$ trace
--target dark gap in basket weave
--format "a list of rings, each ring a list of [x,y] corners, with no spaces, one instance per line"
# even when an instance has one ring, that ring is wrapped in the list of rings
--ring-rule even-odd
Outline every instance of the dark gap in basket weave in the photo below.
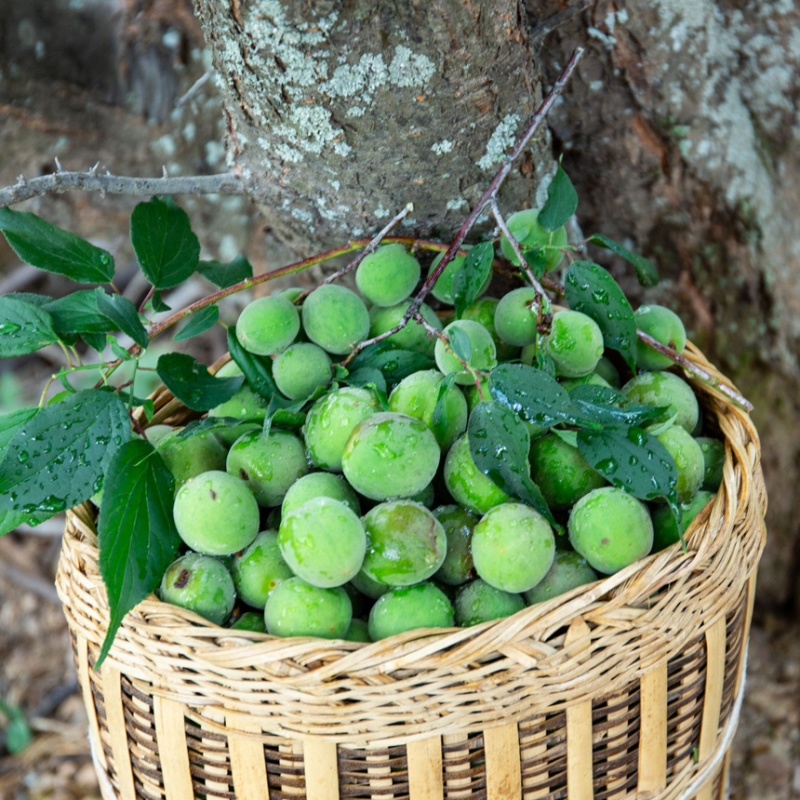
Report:
[[[524,793],[533,794],[546,789],[549,793],[547,800],[566,797],[566,715],[564,711],[521,721],[519,725],[522,782]]]
[[[341,794],[342,798],[385,798],[393,800],[404,800],[409,797],[408,770],[407,752],[405,746],[400,745],[387,748],[366,749],[339,747],[338,759],[340,779],[342,785]]]
[[[187,748],[193,786],[196,795],[208,798],[223,798],[223,800],[236,800],[233,789],[231,768],[227,740],[225,736],[215,732],[206,730],[202,727],[202,723],[191,719],[192,724],[185,724]]]
[[[667,752],[667,775],[668,779],[678,772],[689,762],[694,763],[700,734],[705,686],[706,659],[705,636],[699,636],[687,643],[683,655],[668,661]]]
[[[629,684],[629,691],[594,703],[592,710],[594,792],[595,800],[603,800],[617,796],[622,789],[635,788],[638,782],[638,755],[641,711],[640,704],[640,685],[637,681]]]
[[[723,687],[720,720],[721,729],[728,722],[735,700],[738,681],[738,667],[742,654],[742,650],[745,645],[744,629],[748,604],[747,592],[742,591],[741,600],[727,618],[726,633],[725,676]]]
[[[302,754],[295,753],[288,751],[288,747],[277,745],[265,744],[264,749],[270,795],[270,800],[282,800],[290,798],[294,800],[305,797],[305,786],[304,763]]]
[[[123,705],[123,710],[136,792],[143,797],[164,797],[163,778],[161,772],[160,758],[155,733],[154,711],[152,697],[136,688],[126,676],[122,675],[120,680]]]

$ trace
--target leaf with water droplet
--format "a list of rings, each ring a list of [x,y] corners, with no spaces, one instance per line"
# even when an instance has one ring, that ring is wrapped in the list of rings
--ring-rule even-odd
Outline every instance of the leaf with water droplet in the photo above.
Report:
[[[599,265],[590,262],[578,261],[570,265],[566,272],[564,281],[566,297],[571,309],[581,312],[594,319],[602,333],[605,347],[618,351],[631,368],[635,370],[635,348],[637,340],[636,326],[632,307],[624,293],[609,272]]]
[[[97,297],[98,310],[114,324],[115,329],[128,336],[142,348],[147,348],[149,338],[135,305],[128,299],[118,294],[109,295],[99,289]]]
[[[629,250],[612,239],[602,234],[594,234],[588,239],[591,243],[612,251],[634,266],[639,282],[645,286],[655,286],[660,280],[658,272],[653,262],[649,259]]]
[[[548,196],[545,204],[538,216],[538,221],[546,230],[554,231],[562,226],[575,214],[578,204],[578,196],[572,181],[560,165],[548,188]]]
[[[494,245],[490,242],[484,242],[474,246],[468,253],[462,266],[455,275],[453,285],[456,316],[460,318],[465,310],[476,301],[492,270],[494,255]]]
[[[510,408],[497,402],[482,402],[477,405],[470,416],[468,427],[468,436],[471,454],[479,470],[488,477],[508,494],[518,498],[532,507],[554,524],[555,520],[539,488],[531,479],[529,461],[530,437],[527,427]]]
[[[45,518],[88,499],[94,492],[94,484],[105,472],[118,445],[109,443],[115,438],[120,444],[131,438],[131,428],[125,405],[114,392],[90,390],[74,394],[58,404],[44,408],[19,428],[9,443],[0,463],[0,510],[30,514],[42,513]]]
[[[168,389],[187,407],[196,411],[206,411],[229,400],[237,392],[244,382],[244,377],[217,378],[209,373],[208,369],[191,356],[183,353],[168,353],[159,357],[156,367],[157,373]]]
[[[392,341],[383,341],[366,348],[356,356],[350,366],[352,371],[368,368],[377,369],[384,377],[388,391],[404,378],[416,371],[430,369],[436,367],[433,359],[423,353],[397,348]]]
[[[0,456],[4,452],[10,441],[21,428],[38,413],[39,408],[24,408],[5,414],[0,415]]]
[[[677,503],[677,468],[674,461],[660,441],[640,428],[632,428],[627,431],[618,427],[601,431],[579,430],[578,435],[578,449],[588,463],[614,485],[622,488],[639,499],[650,500],[661,498]]]
[[[627,395],[611,387],[593,384],[578,384],[569,391],[569,396],[572,403],[586,419],[599,423],[604,427],[619,427],[627,429],[632,425],[639,426],[659,421],[666,415],[667,409],[633,403]]]
[[[109,283],[114,277],[114,260],[110,253],[69,232],[54,226],[32,213],[15,211],[3,207],[0,211],[0,229],[19,258],[35,267],[46,271],[63,275],[79,283]]]
[[[59,337],[55,329],[52,318],[48,312],[36,305],[14,297],[0,297],[0,358],[10,358],[30,354],[58,341]]]
[[[107,590],[110,609],[109,627],[95,668],[99,667],[109,651],[115,636],[126,614],[156,589],[164,573],[177,554],[180,542],[173,518],[174,480],[162,459],[149,442],[136,439],[128,442],[117,450],[109,464],[103,487],[103,499],[98,524],[99,566]]]

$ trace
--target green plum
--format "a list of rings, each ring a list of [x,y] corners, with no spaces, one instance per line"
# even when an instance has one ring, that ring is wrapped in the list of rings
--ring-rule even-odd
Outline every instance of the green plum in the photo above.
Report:
[[[311,584],[320,588],[330,588],[341,586],[351,580],[361,569],[367,547],[367,536],[361,520],[348,505],[328,497],[314,497],[301,506],[282,515],[278,536],[278,544],[284,558],[295,574]]]
[[[371,600],[375,600],[390,590],[390,586],[374,579],[369,576],[364,572],[362,567],[358,574],[351,580],[350,585],[358,592]]]
[[[534,288],[525,286],[515,289],[503,296],[500,300],[495,310],[494,325],[497,335],[503,342],[521,348],[536,342],[538,333],[537,306],[537,293]]]
[[[381,307],[393,306],[409,297],[419,281],[422,269],[416,258],[401,244],[396,243],[381,246],[363,259],[356,270],[355,280],[358,290],[371,304]]]
[[[487,329],[495,342],[497,361],[510,361],[520,357],[520,348],[508,344],[501,339],[497,333],[495,322],[496,310],[500,302],[499,298],[483,296],[477,300],[460,314],[460,319],[469,320],[477,322]]]
[[[420,492],[430,483],[437,471],[441,454],[436,438],[427,426],[419,420],[406,415],[387,412],[380,412],[367,417],[356,425],[347,441],[342,458],[342,469],[347,480],[359,493],[371,499],[380,501],[395,498],[408,498]]]
[[[351,621],[349,628],[344,638],[348,641],[354,642],[367,643],[372,641],[369,635],[369,630],[367,621],[359,618],[354,617]]]
[[[286,637],[305,636],[332,639],[344,639],[352,621],[352,605],[347,592],[341,587],[325,588],[315,587],[298,577],[292,577],[280,583],[268,597],[264,612],[264,616],[268,633],[275,636]]]
[[[367,389],[356,387],[344,387],[329,392],[321,397],[313,404],[306,417],[303,429],[305,442],[311,462],[319,468],[336,472],[342,472],[342,458],[347,441],[356,425],[376,412],[378,406],[375,394]]]
[[[680,353],[685,349],[686,341],[686,330],[679,316],[670,309],[660,305],[652,304],[641,306],[633,313],[637,329],[651,336],[662,344],[670,347]],[[636,351],[636,365],[643,370],[661,370],[671,368],[674,362],[666,356],[661,354],[641,340],[637,340]]]
[[[454,604],[455,616],[455,621],[458,626],[467,627],[507,617],[525,608],[525,603],[521,595],[500,590],[480,579],[476,579],[460,587],[457,591]]]
[[[234,556],[231,567],[231,573],[240,598],[250,606],[263,610],[269,594],[280,582],[293,576],[293,572],[282,556],[278,543],[278,533],[273,530],[266,530],[259,533],[252,543]]]
[[[466,434],[454,442],[447,454],[444,466],[444,478],[447,489],[455,501],[466,509],[483,515],[490,509],[508,501],[510,497],[489,478],[479,470],[472,457],[468,438]]]
[[[239,617],[228,625],[231,629],[262,633],[266,633],[266,625],[263,614],[255,611],[244,611]]]
[[[541,249],[544,255],[546,272],[551,272],[559,267],[563,259],[563,248],[568,247],[568,238],[564,226],[558,228],[554,231],[549,231],[542,226],[538,219],[539,212],[535,209],[526,209],[517,212],[508,217],[507,225],[512,236],[519,242],[524,255],[526,249]],[[501,249],[504,255],[512,264],[519,266],[519,261],[505,235],[502,235],[500,243]]]
[[[363,300],[354,292],[346,287],[333,284],[323,284],[310,293],[306,298],[302,307],[302,323],[306,334],[310,340],[331,354],[342,355],[349,353],[359,343],[367,338],[370,326],[369,313]]]
[[[289,488],[284,498],[281,509],[282,514],[286,514],[300,507],[307,501],[316,497],[328,497],[342,502],[350,508],[355,514],[360,515],[361,511],[360,502],[358,496],[341,475],[324,472],[311,472],[297,479]]]
[[[400,381],[389,396],[389,411],[408,415],[424,422],[433,432],[442,451],[448,450],[454,440],[466,430],[468,414],[467,402],[462,392],[457,386],[450,384],[443,390],[445,378],[439,370],[420,370],[409,375]],[[441,417],[435,420],[435,412],[441,396]]]
[[[531,589],[545,576],[553,561],[555,553],[555,536],[549,522],[538,512],[523,503],[509,502],[490,509],[474,527],[472,539],[472,552],[475,569],[479,577],[496,588],[510,593],[520,593]]]
[[[692,388],[685,380],[670,372],[657,371],[655,372],[641,372],[623,386],[622,390],[633,402],[656,407],[668,408],[668,415],[676,417],[675,421],[691,434],[697,426],[700,414],[698,400]]]
[[[444,561],[447,545],[447,536],[441,523],[429,510],[420,504],[407,500],[400,500],[378,504],[364,516],[363,521],[367,534],[367,546],[362,568],[363,572],[368,578],[391,587],[411,585],[428,579],[439,569]]]
[[[436,281],[430,293],[440,302],[450,305],[455,305],[455,284],[456,276],[463,267],[467,256],[456,255],[447,265]],[[429,277],[433,274],[443,259],[446,252],[441,252],[434,259],[428,271]],[[491,271],[478,291],[477,298],[487,291],[492,279]]]
[[[595,370],[604,351],[604,343],[602,333],[596,322],[590,317],[580,312],[567,309],[556,312],[553,316],[551,330],[543,339],[543,346],[546,352],[553,360],[558,374],[567,378],[575,378],[587,375]]]
[[[300,329],[300,314],[289,298],[283,295],[273,295],[253,300],[243,309],[236,324],[236,337],[244,349],[258,355],[273,355],[282,351],[294,341]]]
[[[244,481],[223,471],[213,470],[193,477],[181,486],[175,495],[173,511],[175,524],[181,538],[192,550],[209,555],[229,555],[245,548],[255,539],[259,531],[260,517],[259,507],[251,490]]]
[[[723,471],[725,459],[725,445],[723,441],[712,437],[696,437],[704,458],[704,475],[701,489],[711,492],[716,492],[720,488],[723,478]]]
[[[417,629],[453,627],[455,622],[453,606],[445,594],[432,583],[425,582],[414,585],[392,589],[377,600],[370,613],[368,623],[369,634],[372,641],[378,641],[394,635]]]
[[[659,551],[679,541],[681,534],[685,533],[693,521],[714,497],[714,493],[704,490],[699,490],[689,502],[680,504],[681,515],[679,524],[668,505],[663,502],[653,507],[651,514],[654,530],[654,538],[653,551]]]
[[[451,343],[446,344],[443,339],[437,339],[434,348],[434,355],[437,367],[445,375],[456,372],[456,383],[463,385],[474,383],[475,379],[473,372],[489,372],[497,365],[496,347],[494,341],[488,330],[478,323],[470,320],[455,320],[445,327],[443,333]],[[468,353],[463,352],[467,367],[455,351],[451,342],[457,338],[468,343]]]
[[[536,586],[524,593],[525,602],[529,605],[545,601],[578,587],[598,580],[598,575],[591,567],[586,559],[578,553],[570,550],[557,550],[552,564],[545,576]]]
[[[216,558],[198,553],[187,553],[176,560],[168,567],[162,579],[158,595],[163,601],[194,612],[216,625],[223,625],[230,615],[234,606],[236,595],[234,584],[230,574],[224,564]]]
[[[293,433],[273,428],[266,435],[262,430],[245,433],[231,446],[227,457],[226,468],[229,473],[238,477],[247,483],[259,504],[265,507],[277,506],[281,504],[288,489],[297,479],[309,471],[309,467],[303,442]]]
[[[473,530],[480,517],[457,505],[446,505],[434,509],[433,513],[443,526],[447,539],[446,553],[444,562],[434,576],[437,581],[449,585],[458,586],[475,577],[471,548],[471,542]]]
[[[583,497],[573,506],[568,521],[568,529],[570,541],[575,550],[583,556],[595,571],[605,574],[615,573],[647,555],[653,547],[653,526],[648,509],[641,501],[617,487],[603,487],[594,490]]]
[[[308,398],[319,388],[329,386],[332,376],[332,361],[324,349],[310,342],[299,342],[289,346],[273,360],[273,377],[280,392],[290,399],[297,400]]]
[[[656,437],[672,457],[677,467],[677,493],[679,502],[687,502],[701,487],[704,476],[704,459],[702,450],[698,442],[680,425],[673,424]]]
[[[532,441],[530,453],[531,477],[541,490],[544,497],[550,507],[554,509],[562,509],[570,507],[581,497],[590,491],[606,484],[606,480],[588,464],[577,448],[554,433],[548,433]]]
[[[176,485],[180,486],[190,478],[207,471],[225,469],[227,450],[214,434],[209,431],[183,438],[177,430],[161,438],[155,447],[175,479]]]
[[[409,350],[433,357],[435,341],[424,326],[412,318],[401,330],[388,337],[385,341],[400,349]],[[411,304],[410,299],[389,307],[373,307],[370,311],[370,337],[376,337],[393,329],[400,323]],[[443,329],[442,322],[431,307],[423,303],[419,310],[422,317],[429,327],[439,331]]]

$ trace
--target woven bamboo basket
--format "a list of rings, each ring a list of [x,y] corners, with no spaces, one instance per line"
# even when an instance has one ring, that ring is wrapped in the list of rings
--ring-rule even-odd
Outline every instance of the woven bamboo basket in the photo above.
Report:
[[[149,598],[129,614],[102,669],[93,669],[107,628],[108,609],[99,569],[92,507],[82,506],[69,513],[57,583],[69,623],[79,679],[88,713],[90,738],[104,798],[230,799],[247,800],[366,798],[377,800],[491,800],[659,798],[723,798],[730,746],[741,704],[757,563],[764,545],[766,501],[757,434],[746,414],[712,389],[696,384],[710,422],[727,441],[723,488],[688,531],[686,552],[677,544],[609,577],[498,621],[475,627],[411,633],[371,644],[305,639],[280,639],[219,628],[186,611]],[[157,395],[157,421],[186,422],[190,415],[165,390]],[[690,358],[724,382],[698,350],[688,347]]]

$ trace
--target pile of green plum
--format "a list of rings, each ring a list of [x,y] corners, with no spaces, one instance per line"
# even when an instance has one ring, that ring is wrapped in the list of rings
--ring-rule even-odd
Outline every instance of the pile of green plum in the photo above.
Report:
[[[601,328],[591,316],[576,310],[556,309],[545,332],[536,311],[537,292],[528,284],[497,298],[488,296],[488,277],[467,308],[454,309],[464,257],[456,257],[437,280],[417,319],[355,359],[347,358],[360,343],[391,331],[401,322],[423,277],[419,259],[401,244],[386,244],[364,259],[355,273],[355,291],[331,281],[306,294],[292,289],[254,300],[242,311],[230,340],[233,358],[217,376],[252,375],[255,365],[262,382],[246,381],[235,396],[183,430],[154,426],[146,432],[175,478],[174,521],[187,550],[166,570],[159,597],[196,612],[213,623],[285,637],[304,636],[372,641],[419,628],[469,626],[497,619],[624,568],[653,551],[674,544],[720,486],[725,447],[718,438],[702,436],[702,417],[693,388],[671,368],[674,362],[640,342],[633,371],[605,346]],[[526,477],[546,503],[537,507],[479,468],[469,439],[483,436],[469,421],[487,403],[498,398],[500,372],[545,375],[560,393],[599,386],[620,408],[649,409],[647,435],[658,440],[676,466],[675,502],[640,500],[610,479],[614,465],[592,466],[580,451],[568,420],[547,424],[522,417],[529,452]],[[680,353],[687,339],[681,320],[666,307],[651,305],[636,310],[636,326]],[[546,272],[559,268],[566,234],[537,229],[535,211],[510,218],[512,232],[522,245],[548,237]],[[513,264],[516,255],[503,240],[501,250]]]

